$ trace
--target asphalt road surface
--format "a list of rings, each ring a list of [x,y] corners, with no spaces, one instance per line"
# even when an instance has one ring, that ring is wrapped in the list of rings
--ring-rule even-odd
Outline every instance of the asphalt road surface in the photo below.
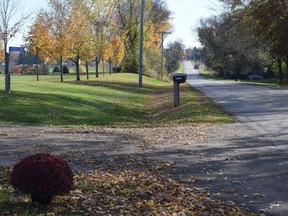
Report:
[[[207,142],[203,142],[196,150],[194,148],[195,160],[199,166],[190,167],[188,165],[187,169],[205,180],[203,184],[209,187],[214,195],[234,202],[260,212],[264,215],[288,215],[288,107],[288,88],[274,88],[252,85],[246,85],[235,82],[216,81],[204,79],[199,75],[198,70],[194,70],[190,62],[185,62],[185,71],[188,75],[187,82],[192,86],[205,93],[228,111],[235,117],[234,132],[233,136],[225,137],[225,133],[229,134],[229,131],[222,130],[223,135],[218,139],[214,139]],[[199,155],[202,155],[202,161]]]

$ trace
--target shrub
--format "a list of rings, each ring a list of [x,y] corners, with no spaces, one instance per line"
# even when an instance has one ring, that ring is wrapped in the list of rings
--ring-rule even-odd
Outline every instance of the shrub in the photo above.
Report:
[[[112,69],[114,73],[120,73],[122,70],[122,68],[118,66],[117,67],[113,67]]]
[[[10,182],[12,186],[20,191],[31,195],[32,201],[34,203],[36,202],[43,205],[52,203],[53,196],[58,195],[62,195],[69,192],[73,184],[73,174],[71,170],[66,161],[57,156],[49,154],[43,153],[39,154],[30,155],[21,159],[13,168],[10,178]]]
[[[56,66],[55,68],[54,66],[53,72],[61,72],[60,67]]]
[[[11,69],[11,73],[21,73],[23,69],[21,66],[12,66]]]
[[[63,66],[63,73],[65,74],[69,74],[69,70],[67,66]]]

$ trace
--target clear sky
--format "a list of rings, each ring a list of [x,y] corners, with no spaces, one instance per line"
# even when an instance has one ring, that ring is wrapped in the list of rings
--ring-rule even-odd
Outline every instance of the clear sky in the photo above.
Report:
[[[28,27],[31,23],[38,11],[42,10],[40,9],[47,6],[47,4],[46,0],[19,0],[20,4],[18,13],[19,15],[23,14],[30,13],[30,15],[29,19],[25,24],[22,31],[18,33],[14,39],[10,41],[9,40],[8,46],[19,46],[23,45],[23,39],[22,41],[23,35],[23,34],[27,32]]]
[[[167,0],[168,6],[171,11],[174,12],[172,21],[174,28],[171,35],[167,36],[166,43],[172,41],[179,39],[182,39],[187,48],[190,47],[199,46],[199,43],[197,39],[196,34],[193,30],[198,26],[201,18],[209,17],[215,13],[210,9],[215,7],[217,4],[217,0]]]
[[[199,46],[197,39],[193,30],[199,24],[200,18],[207,17],[213,14],[211,7],[215,6],[217,0],[166,0],[168,4],[169,9],[173,12],[173,18],[171,21],[174,27],[172,33],[165,38],[165,43],[179,39],[182,39],[187,48],[190,47]],[[27,1],[25,0],[21,0],[22,3],[20,13],[25,13],[33,11],[31,14],[31,19],[33,19],[38,10],[48,5],[47,4],[46,0],[31,0]],[[22,34],[18,34],[16,38],[8,44],[14,46],[18,46],[22,44]],[[31,23],[28,22],[26,26],[27,26]]]

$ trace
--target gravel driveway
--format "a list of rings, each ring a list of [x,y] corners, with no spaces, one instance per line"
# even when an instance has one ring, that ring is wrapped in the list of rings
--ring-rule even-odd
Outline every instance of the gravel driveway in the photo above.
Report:
[[[242,85],[231,82],[210,81],[201,78],[193,68],[190,62],[185,62],[185,71],[188,75],[188,83],[206,93],[218,103],[234,115],[237,123],[222,126],[198,127],[150,128],[128,129],[107,128],[99,129],[84,128],[80,129],[49,127],[0,126],[0,165],[15,163],[18,159],[29,154],[39,152],[48,152],[60,155],[69,161],[74,168],[85,170],[93,169],[93,164],[104,163],[122,163],[121,156],[139,157],[158,159],[175,162],[174,166],[167,170],[171,177],[209,189],[214,197],[224,199],[260,212],[264,215],[288,215],[288,163],[287,159],[288,153],[287,149],[288,127],[287,119],[288,111],[288,101],[286,97],[288,90],[284,89],[270,88],[248,85]]]

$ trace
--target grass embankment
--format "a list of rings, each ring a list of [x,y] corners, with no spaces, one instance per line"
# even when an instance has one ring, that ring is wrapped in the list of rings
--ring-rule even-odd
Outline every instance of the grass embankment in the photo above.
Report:
[[[200,65],[199,70],[199,74],[204,77],[208,79],[219,79],[216,74],[213,70],[209,70],[207,69],[202,65]]]
[[[184,71],[184,65],[182,61],[180,64],[180,66],[177,70],[176,73],[183,73]]]
[[[254,80],[252,80],[247,79],[243,80],[245,79],[238,81],[243,84],[248,84],[259,85],[273,87],[279,87],[280,85],[278,83],[278,79],[274,79],[276,78],[272,79],[268,79]]]
[[[0,84],[3,88],[0,92],[0,99],[2,107],[0,114],[1,123],[6,124],[44,126],[56,125],[55,126],[79,127],[86,126],[132,127],[155,126],[186,124],[215,124],[228,123],[232,121],[230,116],[222,110],[209,99],[202,94],[185,85],[181,85],[181,108],[173,108],[173,90],[171,82],[165,82],[145,77],[143,81],[143,88],[138,88],[138,78],[136,74],[113,74],[87,80],[82,76],[82,81],[75,81],[75,76],[68,75],[64,77],[64,82],[61,84],[59,76],[41,76],[39,82],[37,82],[35,76],[12,76],[11,83],[12,94],[7,96],[4,91],[4,76],[0,75]]]

